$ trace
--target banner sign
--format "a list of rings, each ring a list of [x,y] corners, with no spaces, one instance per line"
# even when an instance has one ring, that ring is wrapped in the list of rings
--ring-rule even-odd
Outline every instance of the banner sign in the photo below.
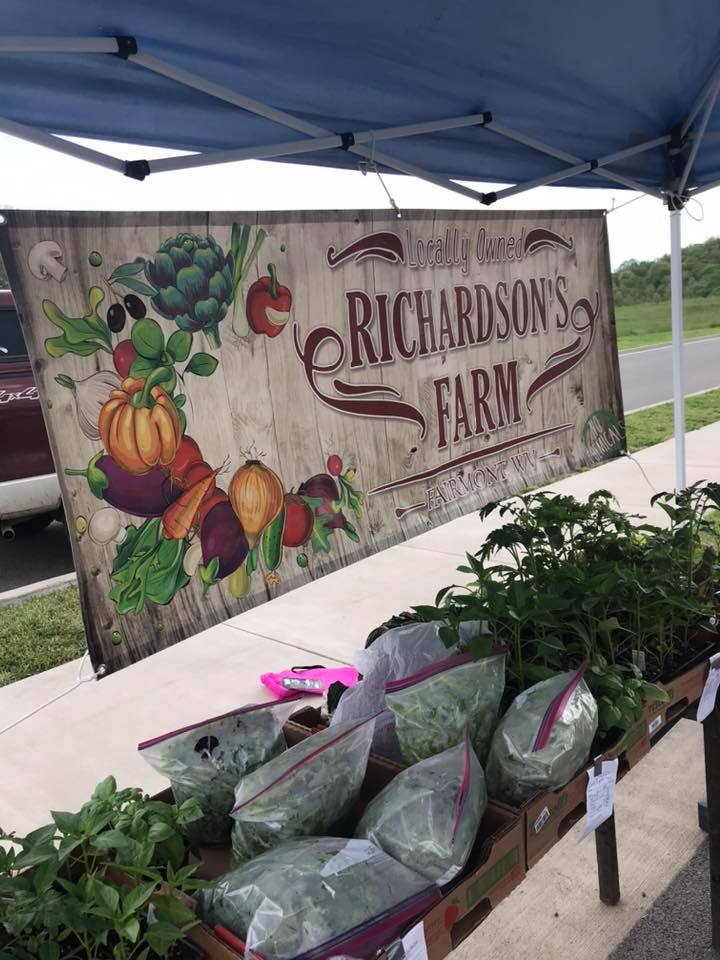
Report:
[[[501,498],[618,454],[624,441],[605,219],[599,212],[516,213],[414,212],[397,219],[387,212],[211,213],[10,213],[1,237],[53,449],[71,536],[92,660],[112,671],[285,591]]]

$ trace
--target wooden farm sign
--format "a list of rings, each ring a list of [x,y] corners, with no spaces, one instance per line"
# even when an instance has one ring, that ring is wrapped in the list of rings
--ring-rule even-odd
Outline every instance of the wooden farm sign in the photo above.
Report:
[[[519,213],[417,212],[398,219],[385,212],[87,214],[8,212],[2,250],[16,296],[60,479],[93,663],[116,669],[285,591],[498,499],[615,455],[622,449],[622,415],[605,220],[601,213]]]

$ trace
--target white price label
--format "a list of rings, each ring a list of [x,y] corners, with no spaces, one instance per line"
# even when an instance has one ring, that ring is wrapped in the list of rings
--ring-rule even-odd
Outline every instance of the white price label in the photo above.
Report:
[[[588,783],[586,793],[586,823],[579,841],[583,840],[613,814],[615,786],[617,780],[618,758],[602,762],[601,771],[596,774],[594,766],[588,769]]]
[[[648,734],[650,737],[662,726],[663,720],[662,713],[652,720],[648,726]]]
[[[718,689],[720,686],[720,654],[715,654],[710,659],[710,668],[708,674],[698,707],[697,712],[697,719],[700,723],[708,717],[715,707]]]
[[[537,819],[535,821],[533,827],[533,831],[536,835],[543,829],[550,817],[550,813],[548,807],[544,807]]]
[[[402,938],[402,942],[404,953],[406,960],[428,960],[428,956],[422,921],[414,927]]]

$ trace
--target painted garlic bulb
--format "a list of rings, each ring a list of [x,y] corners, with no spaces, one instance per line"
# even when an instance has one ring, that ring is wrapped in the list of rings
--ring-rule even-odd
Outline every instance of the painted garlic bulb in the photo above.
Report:
[[[115,372],[107,370],[101,370],[82,380],[74,380],[70,377],[63,374],[54,377],[57,383],[71,390],[74,396],[78,421],[83,434],[92,441],[98,441],[100,437],[98,422],[100,412],[112,391],[118,389],[121,384],[120,378]]]

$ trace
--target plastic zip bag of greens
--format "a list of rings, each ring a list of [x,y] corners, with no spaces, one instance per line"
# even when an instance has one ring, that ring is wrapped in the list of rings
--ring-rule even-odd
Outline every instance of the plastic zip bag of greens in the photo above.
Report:
[[[386,659],[386,681],[393,681],[415,674],[427,666],[442,661],[457,650],[448,648],[440,637],[440,629],[448,623],[438,621],[409,623],[389,630],[376,639],[370,648],[356,652],[354,664],[364,676],[370,673],[373,666],[383,655]],[[459,635],[461,644],[467,642],[485,629],[482,621],[468,621],[460,624]]]
[[[462,871],[471,852],[487,802],[485,778],[466,731],[464,740],[459,744],[401,771],[368,805],[355,832],[356,837],[372,841],[395,859],[439,885],[447,884]]]
[[[402,760],[396,732],[394,715],[387,707],[385,697],[385,687],[389,664],[387,655],[382,653],[373,663],[369,671],[362,680],[344,692],[330,720],[331,727],[341,723],[364,720],[375,716],[374,732],[371,751],[384,757],[394,760]]]
[[[202,916],[210,924],[221,924],[247,944],[246,957],[262,956],[268,960],[318,960],[340,954],[356,957],[369,957],[400,933],[406,925],[440,899],[438,887],[391,858],[369,841],[322,837],[286,842],[220,878],[213,888],[202,892],[200,899]]]
[[[186,827],[187,838],[192,845],[227,843],[232,827],[230,812],[233,806],[236,785],[241,777],[286,750],[283,725],[297,708],[299,696],[262,704],[248,705],[217,717],[197,723],[140,743],[138,749],[145,760],[158,772],[169,778],[177,804],[194,796],[203,808],[204,817]]]
[[[233,818],[232,843],[235,862],[241,863],[275,846],[282,841],[299,836],[320,835],[349,812],[359,793],[365,774],[373,734],[374,718],[357,723],[338,724],[307,738],[241,780],[237,788],[234,807],[231,813]]]
[[[500,722],[494,735],[486,771],[488,789],[491,797],[519,806],[538,791],[553,791],[567,784],[588,760],[598,721],[596,701],[583,679],[586,668],[584,663],[579,670],[561,674],[538,683],[518,695]]]
[[[485,760],[496,724],[501,700],[505,685],[505,648],[498,648],[486,657],[475,661],[470,654],[457,655],[430,666],[410,677],[389,683],[386,688],[386,703],[395,715],[397,733],[403,758],[407,764],[414,764],[460,743],[467,725],[472,744],[482,764]]]
[[[375,731],[371,750],[375,753],[393,760],[403,760],[396,731],[394,714],[388,709],[385,696],[385,687],[388,682],[412,675],[423,669],[448,657],[450,651],[440,638],[439,632],[444,623],[436,622],[412,622],[387,631],[376,639],[372,647],[356,654],[356,666],[364,674],[361,681],[344,692],[331,719],[331,723],[343,722],[376,716]],[[466,642],[485,628],[481,621],[469,621],[461,624],[459,634],[461,642]]]

